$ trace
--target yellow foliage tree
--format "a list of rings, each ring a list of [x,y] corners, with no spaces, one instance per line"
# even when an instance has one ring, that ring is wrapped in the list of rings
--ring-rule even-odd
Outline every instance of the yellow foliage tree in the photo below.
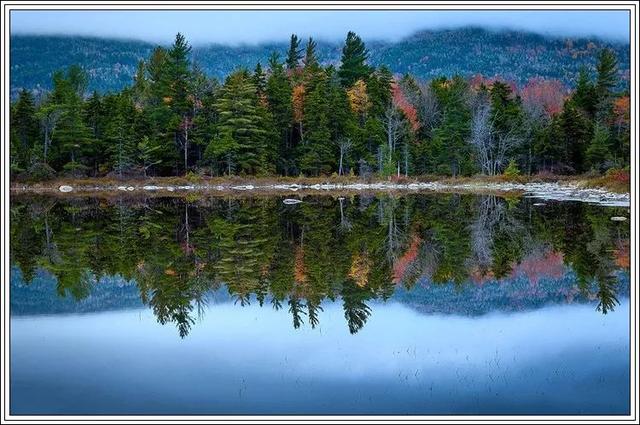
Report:
[[[367,86],[365,82],[361,80],[357,80],[351,88],[347,90],[347,95],[349,100],[350,106],[352,111],[359,116],[364,116],[367,112],[370,106],[369,98],[367,92]]]

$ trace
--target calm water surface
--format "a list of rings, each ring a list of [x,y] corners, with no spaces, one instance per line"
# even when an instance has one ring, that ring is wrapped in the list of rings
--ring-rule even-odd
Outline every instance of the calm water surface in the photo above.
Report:
[[[14,198],[11,207],[11,414],[629,414],[629,223],[610,220],[611,216],[629,216],[628,209],[583,204],[464,195],[414,195],[404,196],[304,197],[302,204],[284,205],[281,198],[214,198],[94,199]]]

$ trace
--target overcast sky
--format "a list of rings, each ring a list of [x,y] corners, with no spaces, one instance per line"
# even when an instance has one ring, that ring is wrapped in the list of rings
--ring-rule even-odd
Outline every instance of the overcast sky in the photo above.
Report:
[[[494,28],[524,29],[545,34],[564,36],[596,36],[601,38],[629,42],[629,14],[625,11],[384,11],[109,11],[11,11],[11,34],[70,34],[139,39],[153,42],[164,43],[171,42],[176,32],[182,32],[192,44],[217,43],[236,44],[287,40],[291,33],[329,41],[343,40],[348,30],[354,30],[366,40],[398,40],[419,30],[458,27],[472,25]]]

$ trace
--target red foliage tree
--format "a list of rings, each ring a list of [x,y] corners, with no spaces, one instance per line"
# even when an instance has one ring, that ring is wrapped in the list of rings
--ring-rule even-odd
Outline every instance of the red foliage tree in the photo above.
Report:
[[[417,259],[418,255],[419,248],[422,240],[419,236],[413,235],[411,243],[406,252],[394,263],[393,268],[393,283],[400,283],[408,267]]]
[[[550,80],[538,78],[531,78],[528,82],[522,89],[520,93],[525,109],[532,110],[540,110],[548,117],[555,115],[561,111],[567,95],[567,89],[560,81],[553,79]]]
[[[394,105],[400,110],[401,110],[408,121],[410,125],[412,130],[415,131],[420,127],[420,123],[418,119],[417,109],[409,102],[406,96],[398,84],[394,82],[392,85],[392,97]]]

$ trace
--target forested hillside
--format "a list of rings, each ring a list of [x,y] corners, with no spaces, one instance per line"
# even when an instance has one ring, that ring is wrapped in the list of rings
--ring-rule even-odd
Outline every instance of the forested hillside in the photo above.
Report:
[[[555,78],[570,86],[574,85],[580,67],[584,66],[594,71],[597,52],[603,47],[612,48],[619,60],[621,81],[628,79],[629,59],[628,44],[611,43],[593,39],[550,38],[527,32],[496,32],[475,28],[420,32],[399,42],[370,42],[370,63],[375,66],[385,65],[394,73],[410,73],[421,79],[431,79],[442,75],[450,77],[456,74],[466,77],[477,74],[502,77],[522,84],[532,77]],[[20,89],[50,89],[53,72],[73,64],[79,64],[90,76],[88,91],[97,90],[102,93],[121,89],[132,82],[138,61],[149,56],[155,45],[140,41],[64,36],[28,36],[20,35],[11,37],[11,93],[15,97]],[[280,43],[240,46],[209,45],[193,47],[192,56],[207,75],[221,79],[240,66],[252,69],[257,62],[266,63],[273,50],[283,55],[288,46],[285,40]],[[318,41],[316,52],[321,65],[340,64],[341,44]]]

